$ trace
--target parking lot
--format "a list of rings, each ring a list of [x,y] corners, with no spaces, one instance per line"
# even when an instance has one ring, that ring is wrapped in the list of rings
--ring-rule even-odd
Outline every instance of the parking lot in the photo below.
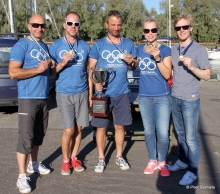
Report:
[[[106,155],[107,169],[101,174],[94,173],[94,166],[97,161],[97,151],[96,146],[92,140],[92,127],[85,128],[83,132],[83,137],[79,153],[79,158],[83,160],[86,170],[81,173],[74,172],[69,176],[62,176],[60,173],[61,162],[62,158],[60,144],[60,138],[62,131],[62,126],[55,100],[50,110],[50,114],[48,130],[43,144],[40,150],[39,160],[52,170],[51,174],[43,176],[36,174],[30,175],[31,181],[30,183],[33,189],[32,193],[41,194],[48,194],[55,193],[59,194],[68,193],[76,193],[85,194],[89,193],[100,194],[112,193],[117,194],[143,194],[147,193],[158,194],[186,194],[190,193],[209,194],[220,194],[220,170],[218,167],[220,160],[220,137],[219,133],[220,127],[220,121],[219,117],[220,107],[220,82],[217,81],[201,82],[201,112],[198,130],[200,135],[201,147],[201,157],[198,180],[191,186],[187,188],[178,185],[178,182],[186,171],[172,172],[170,177],[161,177],[158,170],[151,175],[145,175],[143,171],[148,161],[147,153],[144,141],[140,140],[133,140],[128,136],[124,145],[124,156],[129,162],[131,169],[122,172],[115,162],[115,145],[112,137],[108,138],[105,151]],[[17,108],[9,107],[2,107],[0,110],[0,130],[1,134],[0,139],[1,148],[0,163],[0,169],[1,173],[0,180],[0,193],[9,194],[15,194],[19,192],[15,185],[18,173],[15,152],[18,134],[17,133]],[[126,129],[135,131],[143,130],[143,128],[139,113],[133,113],[134,123]],[[167,159],[168,164],[173,163],[177,157],[174,153],[170,152]],[[108,130],[113,130],[111,125]]]

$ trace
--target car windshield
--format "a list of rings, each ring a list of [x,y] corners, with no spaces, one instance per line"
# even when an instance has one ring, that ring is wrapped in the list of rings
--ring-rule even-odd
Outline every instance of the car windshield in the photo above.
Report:
[[[10,57],[10,53],[11,47],[0,47],[0,68],[7,68],[9,63]]]

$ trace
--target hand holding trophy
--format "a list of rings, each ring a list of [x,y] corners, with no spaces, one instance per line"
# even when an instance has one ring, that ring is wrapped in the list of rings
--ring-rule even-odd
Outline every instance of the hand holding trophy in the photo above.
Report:
[[[91,117],[92,116],[103,117],[107,117],[109,111],[107,106],[108,96],[104,95],[103,92],[99,92],[99,91],[91,98],[93,102]],[[108,71],[107,69],[103,68],[98,68],[92,69],[94,68],[90,68],[87,70],[91,70],[93,71],[93,75],[91,77],[89,73],[90,80],[91,78],[95,83],[99,83],[101,84],[105,83],[112,77],[113,73],[114,73],[112,68],[110,69],[109,69],[111,72],[108,78]]]

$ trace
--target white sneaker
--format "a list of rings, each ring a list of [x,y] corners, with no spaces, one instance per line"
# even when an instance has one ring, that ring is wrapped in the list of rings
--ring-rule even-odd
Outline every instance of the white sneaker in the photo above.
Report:
[[[130,168],[130,167],[127,162],[126,162],[122,156],[121,156],[117,158],[116,159],[116,164],[120,166],[121,170],[126,170]]]
[[[24,177],[18,178],[17,183],[17,187],[19,188],[19,192],[22,193],[30,193],[31,192],[31,188],[28,182],[28,179],[30,182],[30,177],[22,176]]]
[[[94,169],[95,171],[95,172],[99,173],[103,173],[104,169],[106,165],[106,164],[104,159],[99,159]]]
[[[183,177],[179,182],[179,184],[183,186],[190,185],[197,179],[197,176],[193,173],[189,171],[187,171],[185,175]]]
[[[30,162],[28,163],[27,172],[30,173],[36,173],[34,172],[41,174],[41,175],[45,175],[50,173],[50,169],[46,168],[41,162]]]
[[[176,171],[180,170],[185,169],[189,166],[188,165],[184,163],[180,160],[179,159],[172,165],[168,165],[168,169],[171,171]]]

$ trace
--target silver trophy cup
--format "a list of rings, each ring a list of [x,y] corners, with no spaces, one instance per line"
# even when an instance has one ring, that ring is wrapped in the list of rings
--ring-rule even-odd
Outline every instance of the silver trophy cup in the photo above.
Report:
[[[92,78],[94,82],[98,83],[102,83],[101,84],[106,82],[111,78],[113,74],[113,70],[112,68],[108,69],[102,68],[95,68],[95,70],[93,72],[93,77],[90,78]],[[101,92],[97,92],[96,96],[99,98],[103,97],[105,95]],[[111,72],[108,78],[108,70],[112,71]]]
[[[93,116],[102,117],[107,117],[109,111],[108,110],[107,101],[108,103],[108,96],[106,96],[101,92],[98,91],[92,98],[93,103],[93,107],[91,115]],[[94,82],[102,84],[105,83],[112,77],[113,73],[114,73],[112,68],[110,69],[100,68],[96,68],[94,69],[90,68],[87,70],[91,70],[93,71],[93,75],[91,77],[90,73],[89,76]],[[111,71],[110,75],[108,76],[109,73],[107,72]]]

